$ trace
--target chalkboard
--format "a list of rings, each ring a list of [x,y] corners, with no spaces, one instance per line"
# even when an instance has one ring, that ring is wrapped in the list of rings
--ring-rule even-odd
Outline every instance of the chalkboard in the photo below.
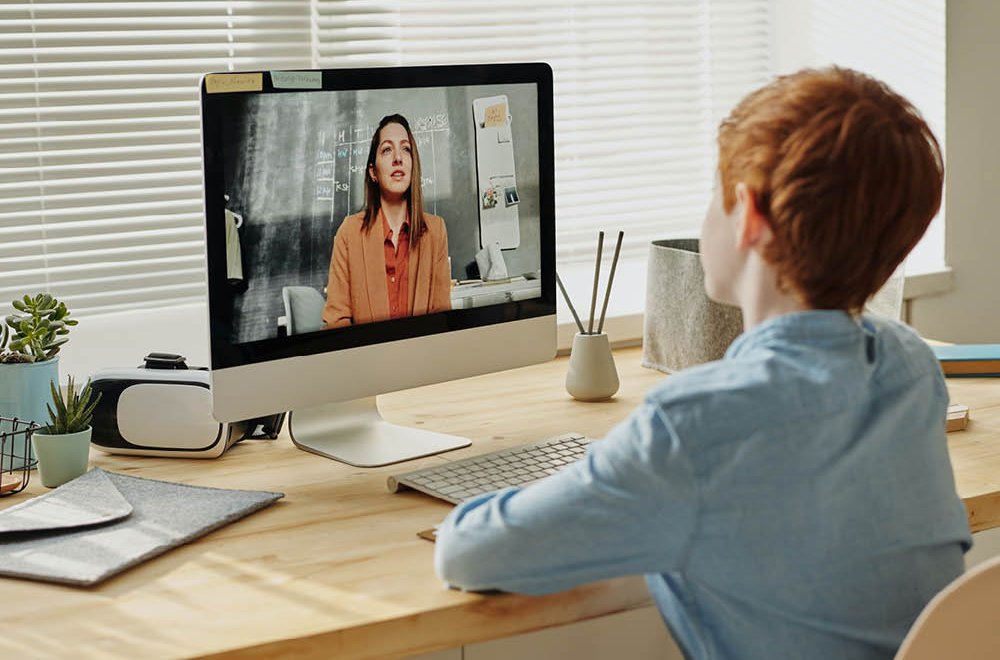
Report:
[[[325,292],[333,238],[344,218],[363,209],[365,165],[372,134],[383,116],[399,112],[408,119],[420,154],[425,211],[442,216],[447,226],[453,279],[470,278],[479,246],[479,199],[476,172],[476,148],[472,101],[478,97],[504,93],[510,100],[518,181],[521,242],[517,249],[503,252],[511,275],[534,272],[540,268],[538,176],[537,97],[534,85],[521,84],[436,88],[335,91],[323,90],[233,95],[222,128],[226,207],[244,218],[239,233],[244,279],[234,282],[232,342],[242,343],[276,336],[278,317],[284,314],[280,290],[287,285],[306,285]]]

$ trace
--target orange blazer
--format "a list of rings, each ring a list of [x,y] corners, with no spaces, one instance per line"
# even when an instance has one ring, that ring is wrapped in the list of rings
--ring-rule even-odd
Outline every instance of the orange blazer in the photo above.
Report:
[[[362,231],[363,211],[346,217],[335,235],[328,279],[327,298],[323,313],[324,326],[330,328],[390,319],[384,247],[384,237],[381,224],[377,222],[367,234]],[[408,287],[411,316],[451,310],[450,296],[451,278],[448,256],[447,234],[444,221],[441,217],[424,213],[426,230],[417,245],[409,248]]]

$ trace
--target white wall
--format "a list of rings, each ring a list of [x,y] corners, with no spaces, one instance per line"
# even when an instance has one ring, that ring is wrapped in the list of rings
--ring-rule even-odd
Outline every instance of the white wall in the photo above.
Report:
[[[1000,132],[997,118],[1000,114],[1000,77],[997,73],[997,64],[1000,60],[1000,41],[996,38],[1000,23],[1000,4],[989,0],[951,0],[947,3],[946,162],[946,263],[954,269],[954,289],[944,294],[914,300],[911,309],[911,323],[925,336],[958,342],[1000,342],[1000,224],[996,219],[997,193],[1000,188]]]
[[[82,317],[69,336],[69,341],[60,353],[60,377],[64,382],[68,374],[82,380],[100,369],[139,366],[147,353],[154,352],[178,353],[187,357],[189,366],[209,366],[209,352],[207,310],[207,304],[191,304],[163,310],[152,309],[113,313],[94,317]]]
[[[947,143],[944,118],[946,65],[944,61],[945,31],[942,24],[946,0],[772,0],[772,64],[777,75],[791,73],[806,67],[824,67],[833,64],[860,70],[885,82],[912,102],[922,113],[943,146]],[[924,237],[909,255],[905,267],[908,276],[941,272],[944,267],[944,224],[948,220],[940,214],[931,224]]]

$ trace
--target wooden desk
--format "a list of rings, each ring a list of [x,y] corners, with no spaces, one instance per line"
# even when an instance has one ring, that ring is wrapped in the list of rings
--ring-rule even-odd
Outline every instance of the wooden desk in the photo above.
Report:
[[[947,434],[950,456],[956,479],[957,490],[966,506],[972,531],[977,532],[1000,526],[1000,378],[948,378],[947,382],[952,402],[967,405],[970,409],[970,421],[967,430]]]
[[[357,469],[297,450],[286,437],[275,441],[245,441],[219,459],[209,461],[113,456],[92,452],[92,465],[110,470],[201,485],[284,491],[287,497],[275,505],[137,567],[91,590],[0,578],[0,655],[14,659],[39,656],[126,657],[200,656],[382,658],[442,649],[647,606],[650,600],[640,577],[616,579],[541,598],[511,595],[481,596],[446,590],[432,572],[433,546],[414,534],[439,522],[451,507],[418,493],[388,494],[385,477],[398,468]],[[574,402],[564,391],[566,360],[384,396],[381,404],[389,420],[472,437],[473,447],[407,464],[407,470],[574,430],[599,437],[640,402],[643,392],[664,375],[639,367],[640,349],[626,349],[616,353],[623,388],[612,403]],[[948,434],[959,486],[975,530],[1000,525],[1000,380],[949,381],[956,400],[971,406],[970,430]],[[1,508],[46,491],[34,478],[26,493],[0,499]]]

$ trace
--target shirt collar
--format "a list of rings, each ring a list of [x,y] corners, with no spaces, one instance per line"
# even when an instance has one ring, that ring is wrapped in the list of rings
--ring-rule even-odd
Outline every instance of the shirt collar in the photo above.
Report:
[[[862,327],[863,318],[857,318],[842,310],[810,310],[788,313],[766,320],[740,335],[734,340],[726,352],[725,358],[736,357],[755,348],[781,343],[793,343],[820,346],[838,343],[850,338],[856,337],[864,331]]]
[[[391,228],[381,207],[380,206],[378,214],[382,222],[383,233],[384,237],[388,238],[391,232]],[[400,228],[400,235],[407,234],[409,230],[409,217],[406,218]]]

